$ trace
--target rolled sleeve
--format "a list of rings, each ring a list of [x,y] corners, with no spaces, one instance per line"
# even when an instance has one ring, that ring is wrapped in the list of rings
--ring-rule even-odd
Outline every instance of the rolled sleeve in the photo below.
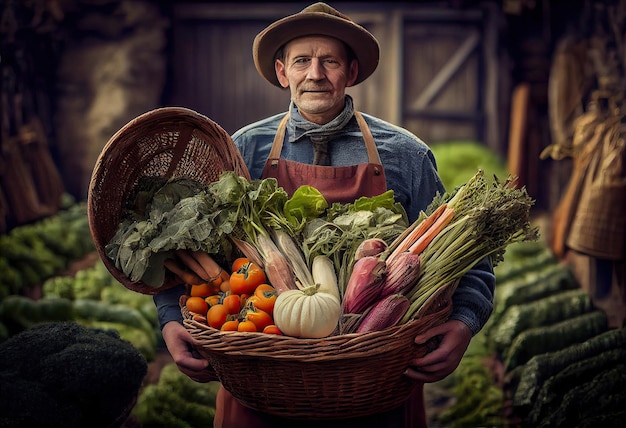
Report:
[[[180,300],[180,296],[186,292],[184,284],[181,284],[176,286],[155,294],[153,297],[154,302],[156,306],[160,327],[161,329],[167,323],[171,321],[175,321],[182,324],[183,319],[179,302]]]
[[[496,279],[490,259],[487,257],[478,263],[462,277],[456,290],[452,298],[453,306],[453,310],[450,318],[464,322],[470,329],[475,336],[484,326],[493,312],[493,307]]]

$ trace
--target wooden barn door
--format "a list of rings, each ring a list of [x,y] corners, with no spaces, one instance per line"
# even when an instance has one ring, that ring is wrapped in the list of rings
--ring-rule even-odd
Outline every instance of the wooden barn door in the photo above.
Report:
[[[365,3],[348,2],[332,4],[373,33],[380,43],[381,55],[378,68],[368,80],[347,90],[354,98],[358,109],[409,129],[429,144],[462,139],[482,142],[496,149],[501,140],[498,135],[497,79],[493,29],[485,10],[458,10],[392,3]],[[251,48],[255,35],[274,20],[299,11],[308,4],[284,3],[224,3],[220,4],[197,2],[174,4],[172,64],[166,100],[166,104],[186,106],[208,116],[231,133],[244,125],[287,109],[289,102],[289,91],[276,88],[259,76],[253,64]]]
[[[275,87],[261,77],[254,66],[252,55],[252,46],[255,35],[273,21],[285,15],[284,7],[259,4],[221,4],[184,3],[174,6],[174,21],[172,31],[172,60],[170,84],[166,96],[167,103],[191,108],[209,117],[220,125],[230,134],[245,125],[287,109],[289,102],[289,92]]]
[[[482,142],[495,148],[498,118],[494,115],[497,111],[495,98],[497,75],[492,29],[484,10],[445,11],[439,10],[423,10],[419,11],[408,11],[403,14],[402,46],[401,107],[401,123],[430,144],[451,141],[473,141]]]

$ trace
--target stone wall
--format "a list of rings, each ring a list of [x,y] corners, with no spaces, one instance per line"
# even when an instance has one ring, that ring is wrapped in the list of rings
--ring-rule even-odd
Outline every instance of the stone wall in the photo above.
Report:
[[[139,115],[160,105],[166,74],[166,47],[168,22],[154,2],[131,0],[120,0],[105,8],[93,7],[91,12],[83,13],[61,56],[58,71],[56,108],[55,112],[58,149],[61,169],[70,193],[82,198],[86,197],[92,169],[101,151],[111,136],[130,120]],[[106,12],[113,6],[113,13]]]
[[[7,177],[7,151],[14,155],[25,147],[22,136],[24,125],[34,122],[42,124],[45,143],[59,173],[65,191],[79,200],[86,200],[92,170],[100,152],[113,134],[134,117],[161,105],[167,70],[168,33],[170,26],[168,3],[145,0],[26,0],[22,1],[0,0],[0,36],[2,76],[2,158],[0,164],[0,184],[4,193],[18,194],[8,201],[0,200],[0,210],[9,223],[18,223],[34,219],[42,213],[32,209],[33,215],[12,219],[10,211],[25,199],[18,196],[24,191],[6,187],[31,183],[30,177]]]

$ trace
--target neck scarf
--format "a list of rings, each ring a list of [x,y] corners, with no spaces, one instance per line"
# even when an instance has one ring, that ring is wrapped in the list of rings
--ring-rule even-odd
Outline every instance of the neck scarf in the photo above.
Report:
[[[308,121],[301,116],[297,108],[292,101],[290,105],[290,118],[287,125],[289,133],[289,142],[296,142],[300,140],[304,137],[308,137],[314,140],[321,141],[319,140],[327,141],[344,128],[354,115],[354,107],[352,98],[346,94],[344,109],[332,120],[325,124],[321,125]]]

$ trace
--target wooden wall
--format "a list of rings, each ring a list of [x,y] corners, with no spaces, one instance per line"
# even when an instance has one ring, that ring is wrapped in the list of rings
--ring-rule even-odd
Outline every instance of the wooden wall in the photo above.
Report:
[[[503,75],[499,71],[496,19],[500,9],[486,7],[458,10],[430,4],[384,3],[348,3],[334,2],[333,6],[370,30],[381,43],[381,58],[379,68],[367,81],[348,90],[355,99],[357,108],[407,128],[429,143],[462,140],[479,141],[498,151],[503,149],[504,129],[501,105]],[[253,64],[251,49],[254,36],[271,22],[288,14],[298,12],[308,4],[248,3],[183,3],[174,5],[172,80],[167,102],[193,108],[210,117],[231,133],[243,125],[287,109],[290,94],[274,87],[259,76]]]

